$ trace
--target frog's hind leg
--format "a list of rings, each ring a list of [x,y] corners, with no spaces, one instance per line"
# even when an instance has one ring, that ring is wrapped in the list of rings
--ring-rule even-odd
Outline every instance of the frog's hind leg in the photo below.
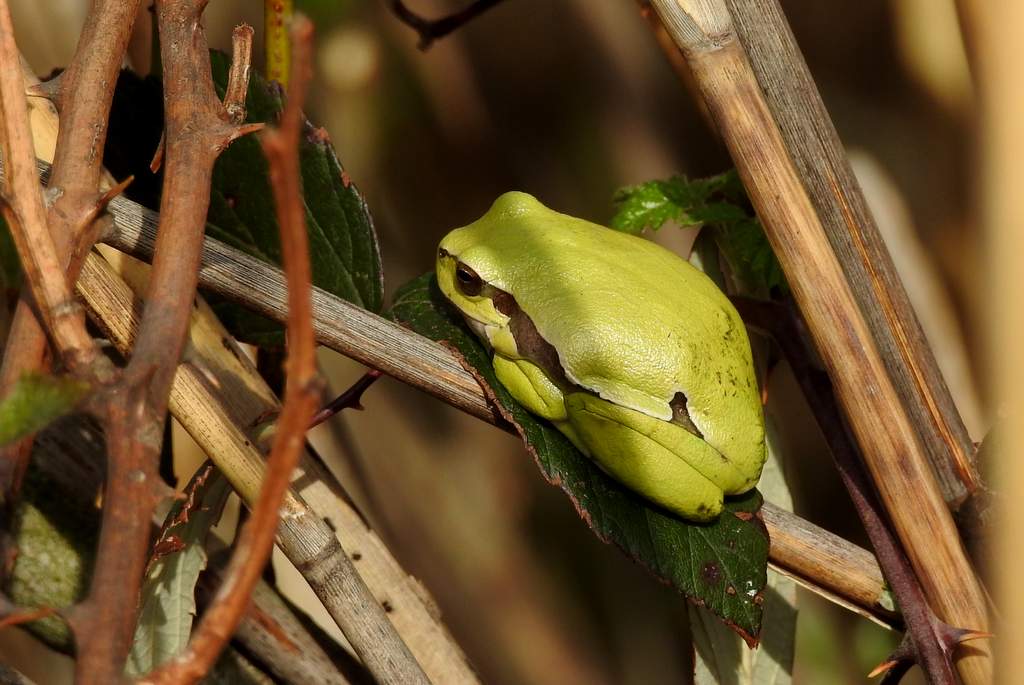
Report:
[[[687,519],[701,521],[711,520],[720,513],[723,505],[723,490],[679,455],[677,451],[698,453],[702,450],[714,451],[701,439],[678,426],[672,426],[680,434],[672,437],[684,443],[671,450],[649,434],[660,428],[657,424],[672,425],[585,393],[571,393],[565,399],[568,421],[592,458],[612,477],[648,499]]]

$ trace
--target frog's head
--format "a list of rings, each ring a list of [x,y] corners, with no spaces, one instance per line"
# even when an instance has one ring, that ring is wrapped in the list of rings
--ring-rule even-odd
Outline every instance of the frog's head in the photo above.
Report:
[[[510,317],[510,306],[514,301],[506,283],[511,264],[515,263],[517,256],[508,244],[507,237],[523,222],[529,223],[536,214],[550,211],[532,196],[521,192],[507,192],[498,198],[483,217],[469,225],[451,231],[440,243],[437,256],[436,269],[438,284],[443,294],[463,315],[472,329],[496,350],[511,357],[516,357],[516,345],[509,329]]]

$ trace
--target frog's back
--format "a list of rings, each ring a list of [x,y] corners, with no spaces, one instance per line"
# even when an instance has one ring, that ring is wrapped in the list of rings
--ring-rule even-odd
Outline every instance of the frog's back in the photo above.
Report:
[[[505,193],[482,219],[449,235],[446,242],[490,284],[511,293],[542,336],[555,348],[569,379],[615,403],[664,420],[672,418],[671,401],[682,392],[692,420],[707,442],[731,459],[758,469],[764,457],[763,422],[748,340],[738,313],[708,277],[681,258],[650,241],[554,212],[525,193]],[[502,255],[522,254],[512,269],[500,259]]]

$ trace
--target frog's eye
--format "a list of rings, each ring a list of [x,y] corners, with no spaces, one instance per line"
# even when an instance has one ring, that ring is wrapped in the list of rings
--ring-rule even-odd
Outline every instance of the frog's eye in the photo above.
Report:
[[[456,266],[456,283],[459,290],[462,294],[472,297],[480,294],[483,287],[483,281],[476,272],[461,262]]]

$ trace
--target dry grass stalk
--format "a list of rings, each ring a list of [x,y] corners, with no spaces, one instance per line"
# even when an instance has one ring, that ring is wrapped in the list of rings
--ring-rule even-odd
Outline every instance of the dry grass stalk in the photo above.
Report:
[[[740,38],[786,146],[877,345],[890,376],[927,453],[946,500],[954,510],[981,485],[973,460],[974,447],[951,395],[847,159],[844,150],[777,0],[727,0]]]
[[[988,621],[984,596],[965,553],[957,531],[927,460],[851,289],[801,181],[736,34],[724,1],[655,0],[652,4],[689,63],[702,94],[731,153],[824,360],[883,503],[936,613],[950,624],[977,630],[987,630]],[[970,685],[990,682],[991,664],[983,644],[958,660],[961,677]]]

